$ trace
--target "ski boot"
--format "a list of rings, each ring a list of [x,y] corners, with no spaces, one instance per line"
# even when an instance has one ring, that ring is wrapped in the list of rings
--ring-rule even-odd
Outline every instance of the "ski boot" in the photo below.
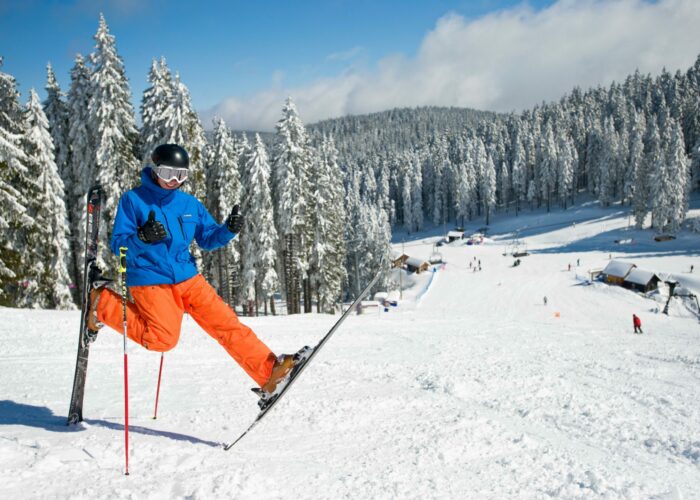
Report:
[[[313,351],[309,346],[305,346],[294,354],[284,354],[277,357],[270,377],[266,383],[260,388],[254,388],[251,390],[260,397],[258,404],[262,411],[275,400],[288,384],[308,358]]]
[[[102,276],[101,271],[95,264],[89,267],[89,288],[87,308],[85,319],[85,328],[84,343],[87,344],[94,342],[100,329],[104,326],[97,318],[97,310],[101,293],[105,287],[110,287],[114,282],[110,279]]]

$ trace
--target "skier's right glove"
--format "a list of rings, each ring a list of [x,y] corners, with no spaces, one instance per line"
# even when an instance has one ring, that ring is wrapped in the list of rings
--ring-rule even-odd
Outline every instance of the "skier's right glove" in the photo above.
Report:
[[[159,242],[166,238],[168,234],[161,222],[155,220],[155,213],[152,209],[149,214],[149,218],[143,226],[138,227],[137,234],[140,240],[146,243],[151,244]]]

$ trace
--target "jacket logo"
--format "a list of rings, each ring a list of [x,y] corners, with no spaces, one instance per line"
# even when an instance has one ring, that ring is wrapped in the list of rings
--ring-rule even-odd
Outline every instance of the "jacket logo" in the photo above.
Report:
[[[183,214],[182,218],[183,216],[183,218],[188,217],[192,217],[192,214]]]

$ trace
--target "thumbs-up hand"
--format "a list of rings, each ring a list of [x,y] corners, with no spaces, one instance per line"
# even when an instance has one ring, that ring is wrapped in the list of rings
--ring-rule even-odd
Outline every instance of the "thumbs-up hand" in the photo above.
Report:
[[[155,219],[155,212],[151,210],[147,221],[142,226],[138,227],[137,232],[138,237],[144,242],[150,244],[159,242],[166,238],[168,234],[163,225]]]
[[[233,208],[231,213],[228,218],[226,222],[227,227],[232,233],[236,234],[240,233],[243,226],[244,220],[244,216],[239,213],[239,206],[237,203]]]

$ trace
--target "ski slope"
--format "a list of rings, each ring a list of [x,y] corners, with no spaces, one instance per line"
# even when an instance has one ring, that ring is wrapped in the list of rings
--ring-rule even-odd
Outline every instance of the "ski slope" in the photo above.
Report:
[[[435,272],[426,293],[419,293],[431,275],[407,277],[408,288],[397,308],[349,318],[284,399],[251,434],[226,453],[220,445],[235,438],[256,416],[256,397],[247,390],[252,383],[218,345],[186,317],[180,344],[165,356],[158,420],[152,420],[159,356],[129,343],[130,413],[130,476],[124,476],[122,340],[119,335],[105,328],[92,348],[85,397],[85,422],[75,427],[64,426],[74,369],[78,312],[0,309],[0,488],[3,498],[546,498],[698,498],[700,494],[700,328],[697,316],[676,300],[667,316],[658,312],[664,303],[620,288],[585,281],[589,269],[605,267],[611,255],[657,272],[670,273],[688,288],[700,293],[700,276],[687,272],[693,263],[700,274],[700,234],[683,233],[674,242],[656,243],[651,232],[629,230],[625,209],[580,206],[566,212],[498,218],[483,246],[454,244],[438,247],[446,263]],[[314,344],[337,317],[310,314],[285,317],[242,318],[277,352],[293,352],[305,344]],[[396,235],[396,249],[424,259],[432,255],[439,230],[418,235]],[[503,255],[516,235],[531,253],[515,268],[512,257]],[[645,335],[632,335],[632,313],[641,316]],[[479,273],[468,269],[475,257],[483,267]]]

